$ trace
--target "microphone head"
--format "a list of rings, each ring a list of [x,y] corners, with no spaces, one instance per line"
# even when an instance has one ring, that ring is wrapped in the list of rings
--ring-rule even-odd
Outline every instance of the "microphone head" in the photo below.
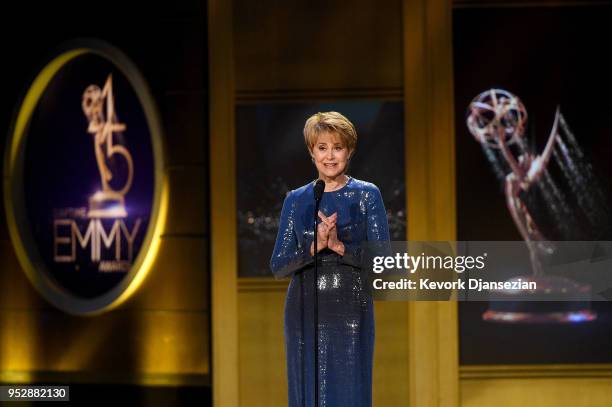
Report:
[[[318,179],[314,187],[314,197],[316,201],[319,201],[321,199],[325,186],[325,181]]]

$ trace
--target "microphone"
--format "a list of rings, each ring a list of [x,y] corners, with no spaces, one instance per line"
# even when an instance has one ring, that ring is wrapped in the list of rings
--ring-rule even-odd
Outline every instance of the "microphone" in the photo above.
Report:
[[[315,368],[314,377],[315,383],[314,396],[315,406],[319,407],[319,360],[318,355],[319,351],[318,334],[318,289],[317,285],[318,279],[318,271],[317,228],[318,209],[326,183],[320,179],[315,182],[314,191],[315,204],[314,211],[314,225],[313,229],[314,235],[314,265],[313,288],[313,305],[314,319],[313,323],[314,333],[314,359]]]
[[[325,183],[323,180],[319,179],[316,183],[314,187],[314,197],[316,201],[320,201],[325,187]]]

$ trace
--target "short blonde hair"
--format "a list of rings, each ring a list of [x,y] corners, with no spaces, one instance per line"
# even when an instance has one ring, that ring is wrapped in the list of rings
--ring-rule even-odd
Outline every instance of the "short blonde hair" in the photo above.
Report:
[[[306,145],[311,154],[319,134],[327,132],[334,133],[338,135],[342,142],[348,149],[351,155],[355,150],[357,139],[357,134],[354,125],[344,116],[337,112],[332,111],[328,112],[320,112],[313,115],[306,121],[303,133]]]

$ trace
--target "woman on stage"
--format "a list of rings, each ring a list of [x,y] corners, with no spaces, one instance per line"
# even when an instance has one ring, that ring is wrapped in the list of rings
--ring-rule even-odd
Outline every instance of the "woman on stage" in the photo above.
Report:
[[[370,407],[372,397],[372,365],[374,345],[373,303],[361,274],[361,242],[366,241],[389,241],[389,236],[386,212],[379,189],[374,184],[356,179],[345,174],[349,161],[355,151],[357,136],[354,126],[347,118],[336,112],[316,113],[307,120],[304,129],[305,142],[318,173],[318,179],[326,182],[318,213],[317,239],[318,263],[318,324],[319,406],[334,407]],[[316,180],[288,193],[284,201],[278,233],[270,264],[276,278],[291,277],[285,304],[285,334],[289,397],[289,407],[311,407],[315,405],[314,306],[313,302],[314,272],[314,189]]]

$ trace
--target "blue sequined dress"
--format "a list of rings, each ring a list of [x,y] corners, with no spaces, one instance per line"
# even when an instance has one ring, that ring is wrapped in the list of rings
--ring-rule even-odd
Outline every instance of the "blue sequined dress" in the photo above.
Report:
[[[327,407],[370,407],[372,397],[372,364],[374,345],[374,328],[373,303],[361,274],[361,241],[389,241],[389,235],[386,213],[379,189],[374,184],[349,177],[348,183],[339,190],[323,193],[319,209],[327,216],[337,212],[337,236],[345,244],[345,253],[342,257],[327,249],[319,252],[318,283],[319,405]],[[314,262],[309,250],[314,237],[313,228],[314,206],[314,181],[287,194],[283,205],[278,233],[270,265],[275,278],[291,277],[285,303],[285,338],[287,363],[289,407],[312,407],[314,403],[314,382],[313,274]]]

